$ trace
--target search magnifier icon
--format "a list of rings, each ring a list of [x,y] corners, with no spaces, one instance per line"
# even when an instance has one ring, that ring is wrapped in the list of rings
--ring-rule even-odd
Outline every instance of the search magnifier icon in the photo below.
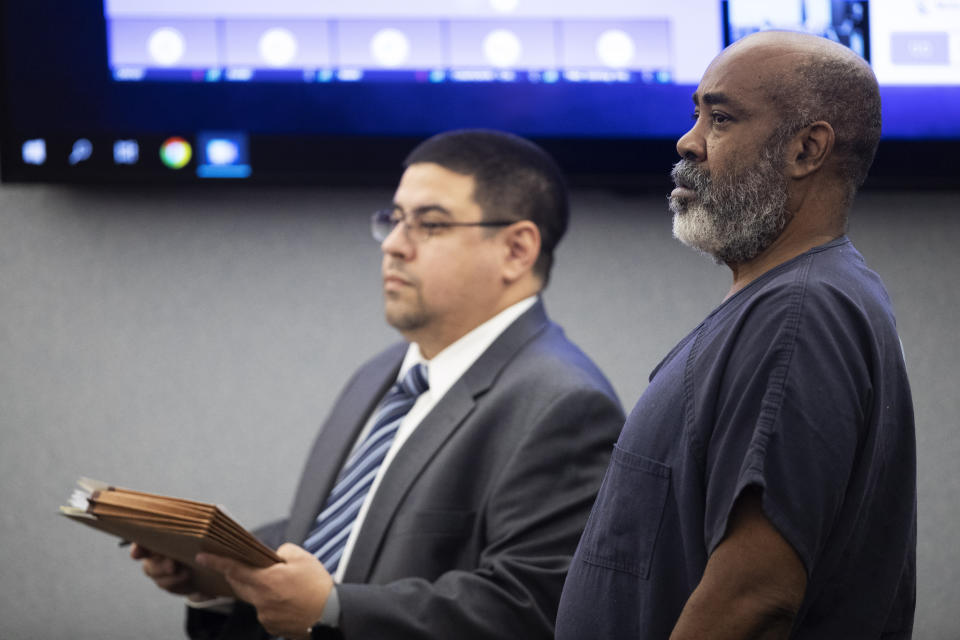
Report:
[[[92,143],[87,138],[80,138],[74,142],[69,158],[69,164],[72,166],[85,161],[91,157],[93,148]]]

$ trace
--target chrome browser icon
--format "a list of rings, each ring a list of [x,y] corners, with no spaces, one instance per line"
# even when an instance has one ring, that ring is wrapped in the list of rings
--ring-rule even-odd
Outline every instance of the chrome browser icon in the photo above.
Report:
[[[163,164],[172,169],[179,170],[186,166],[190,161],[193,154],[191,145],[184,139],[180,137],[171,137],[164,141],[160,149],[160,157]]]

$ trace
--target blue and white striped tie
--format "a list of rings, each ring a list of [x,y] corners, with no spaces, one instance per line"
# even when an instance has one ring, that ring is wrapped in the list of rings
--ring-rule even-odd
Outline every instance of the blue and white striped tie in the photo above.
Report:
[[[317,557],[331,574],[335,572],[360,509],[387,454],[402,420],[428,386],[426,367],[421,363],[411,368],[400,381],[392,386],[379,405],[373,425],[361,443],[352,453],[340,473],[336,483],[323,509],[317,517],[315,526],[306,539],[303,546]]]

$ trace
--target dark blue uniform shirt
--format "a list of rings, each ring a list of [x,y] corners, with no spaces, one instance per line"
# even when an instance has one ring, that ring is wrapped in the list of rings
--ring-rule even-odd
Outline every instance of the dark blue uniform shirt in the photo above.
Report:
[[[747,486],[761,489],[764,514],[801,557],[809,580],[792,637],[808,639],[910,638],[915,597],[916,499],[916,457],[912,402],[891,305],[881,281],[844,236],[770,270],[719,306],[663,360],[625,424],[566,581],[557,622],[558,640],[667,638],[704,571],[709,555],[723,539],[733,503]]]

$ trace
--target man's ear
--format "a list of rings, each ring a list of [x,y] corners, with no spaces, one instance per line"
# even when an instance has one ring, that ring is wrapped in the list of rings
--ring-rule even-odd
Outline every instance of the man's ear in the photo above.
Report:
[[[794,136],[788,148],[788,155],[786,159],[786,168],[787,176],[796,179],[802,179],[819,170],[830,156],[835,145],[835,133],[831,125],[824,121],[817,121],[805,127]]]
[[[532,271],[540,252],[541,238],[539,230],[535,223],[529,220],[522,220],[514,223],[502,230],[504,247],[503,276],[506,281],[511,283],[518,280],[528,273]]]

